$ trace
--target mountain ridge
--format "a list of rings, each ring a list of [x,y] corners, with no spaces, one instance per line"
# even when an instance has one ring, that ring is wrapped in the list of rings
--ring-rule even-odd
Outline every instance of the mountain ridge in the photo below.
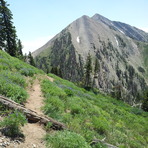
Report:
[[[132,104],[137,101],[137,96],[141,95],[140,91],[146,89],[147,84],[148,80],[146,76],[147,70],[147,66],[144,62],[143,57],[143,51],[145,47],[147,48],[147,38],[148,34],[136,28],[126,24],[118,22],[112,21],[100,15],[97,14],[91,17],[84,15],[71,23],[45,45],[33,53],[34,57],[35,57],[37,66],[47,72],[49,71],[58,73],[65,79],[75,82],[80,82],[84,80],[85,74],[85,66],[88,55],[90,54],[92,59],[92,69],[95,70],[95,59],[97,59],[99,63],[99,69],[96,76],[94,78],[94,72],[91,73],[91,80],[94,86],[99,89],[105,92],[110,93],[118,93],[114,91],[120,91],[120,95],[119,98],[127,101],[128,103]],[[122,90],[114,90],[117,86],[121,86]],[[143,72],[139,71],[140,68]],[[37,52],[40,50],[40,53]],[[131,94],[128,93],[131,92]]]
[[[121,32],[122,34],[123,32],[121,30],[115,27],[114,26],[112,23],[112,22],[115,23],[119,23],[127,25],[129,25],[121,22],[116,21],[112,21],[101,15],[96,13],[96,14],[91,17],[90,17],[86,15],[84,15],[77,19],[75,21],[81,18],[88,17],[86,18],[91,18],[95,20],[99,20],[100,22],[100,20],[105,24],[106,24],[110,27]],[[41,47],[37,49],[33,52],[33,55],[34,57],[41,52],[42,52],[43,49],[48,47],[48,46],[50,43],[51,42],[57,37],[59,33],[58,34],[54,36],[54,37]],[[148,33],[144,31],[133,26],[133,28],[137,29],[144,33],[145,34],[147,34],[147,39],[143,40],[147,42],[148,42]],[[69,24],[66,28],[70,25],[71,24]],[[72,24],[74,22],[73,20]]]
[[[117,30],[126,35],[130,37],[131,38],[135,39],[139,41],[148,42],[148,33],[147,33],[144,31],[135,27],[122,22],[116,21],[112,21],[98,14],[96,14],[91,18],[95,20],[101,21],[107,25],[111,28]],[[134,35],[131,33],[135,32],[135,34]]]

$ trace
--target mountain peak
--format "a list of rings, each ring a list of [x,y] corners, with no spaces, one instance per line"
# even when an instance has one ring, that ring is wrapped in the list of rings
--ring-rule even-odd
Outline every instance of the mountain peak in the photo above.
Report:
[[[92,19],[96,21],[100,21],[107,25],[111,25],[111,20],[110,20],[105,17],[101,15],[96,13],[93,17],[92,15]]]
[[[103,18],[107,19],[107,18],[97,13],[91,17],[94,18],[99,18],[97,19],[101,18],[99,19]]]
[[[87,18],[87,19],[91,17],[88,17],[90,16],[84,15],[80,18]]]

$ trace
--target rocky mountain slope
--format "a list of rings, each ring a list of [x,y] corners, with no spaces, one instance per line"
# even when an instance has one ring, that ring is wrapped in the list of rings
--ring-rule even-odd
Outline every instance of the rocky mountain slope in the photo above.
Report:
[[[92,69],[91,78],[92,86],[98,88],[102,91],[108,93],[133,105],[139,101],[142,91],[146,89],[148,80],[147,77],[147,62],[146,57],[148,56],[147,52],[148,48],[148,34],[141,30],[131,26],[124,23],[112,21],[96,13],[93,17],[83,16],[73,22],[42,47],[34,52],[33,53],[34,58],[35,56],[37,67],[42,69],[46,72],[52,72],[64,78],[74,82],[82,82],[85,76],[85,66],[88,55],[90,54],[92,59]],[[98,61],[97,68],[95,68],[95,62]]]

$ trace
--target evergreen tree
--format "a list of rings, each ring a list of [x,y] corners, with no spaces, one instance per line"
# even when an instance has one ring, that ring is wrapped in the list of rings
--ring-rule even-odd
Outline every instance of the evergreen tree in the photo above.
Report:
[[[7,52],[12,56],[16,56],[17,54],[17,46],[16,39],[17,39],[15,27],[13,25],[12,18],[13,20],[12,15],[11,11],[8,8],[9,5],[3,0],[0,0],[0,49],[5,50]]]
[[[56,75],[58,75],[58,68],[56,67],[52,67],[51,72],[52,73]]]
[[[35,63],[32,55],[30,51],[28,55],[29,64],[33,66],[35,66]]]
[[[23,52],[22,51],[23,48],[20,38],[17,43],[17,57],[22,60],[24,60]]]
[[[4,31],[2,30],[1,21],[1,16],[0,18],[0,50],[2,50],[4,46],[4,40],[3,35]]]
[[[25,53],[23,57],[24,62],[27,62],[27,57],[28,57],[26,53]]]
[[[96,87],[95,81],[97,77],[98,79],[98,73],[100,69],[100,65],[98,59],[96,57],[95,63],[94,72],[93,83],[93,87]]]
[[[90,89],[91,87],[91,83],[92,83],[91,79],[92,67],[92,59],[90,53],[89,53],[86,60],[85,71],[85,84],[84,84],[86,89]]]
[[[147,112],[148,112],[148,88],[144,93],[143,99],[144,97],[144,99],[142,103],[142,109]]]
[[[96,57],[95,63],[94,74],[94,78],[96,76],[100,68],[100,65],[98,59]]]

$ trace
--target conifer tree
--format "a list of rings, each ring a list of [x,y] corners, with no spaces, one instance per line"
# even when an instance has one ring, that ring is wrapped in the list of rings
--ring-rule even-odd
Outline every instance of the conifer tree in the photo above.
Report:
[[[10,10],[8,8],[9,5],[3,0],[0,0],[0,49],[4,50],[10,54],[12,56],[16,56],[17,54],[17,45],[16,41],[17,37],[15,27],[13,25],[12,18],[13,20],[12,14]]]
[[[30,51],[28,55],[29,64],[33,66],[35,66],[35,63],[32,55]]]
[[[98,59],[96,57],[95,63],[94,74],[94,78],[96,76],[100,68],[100,65]]]
[[[95,87],[96,87],[95,84],[96,86],[95,81],[97,77],[98,79],[98,74],[100,67],[100,65],[98,59],[96,58],[95,62],[94,73],[93,82],[92,86]]]
[[[84,84],[86,89],[90,89],[91,87],[91,83],[92,83],[91,79],[92,67],[92,59],[90,54],[89,52],[86,60],[85,71],[85,84]]]
[[[26,53],[23,55],[23,58],[24,62],[27,62],[27,57],[28,57]]]
[[[22,50],[23,48],[20,38],[17,43],[17,57],[22,60],[24,60],[23,54]]]
[[[1,23],[0,24],[0,50],[2,50],[4,46],[4,43],[3,32],[2,28]],[[1,22],[1,16],[0,18],[0,22]]]
[[[142,104],[142,109],[147,112],[148,112],[148,87],[147,89],[144,93],[143,99],[144,97]]]

